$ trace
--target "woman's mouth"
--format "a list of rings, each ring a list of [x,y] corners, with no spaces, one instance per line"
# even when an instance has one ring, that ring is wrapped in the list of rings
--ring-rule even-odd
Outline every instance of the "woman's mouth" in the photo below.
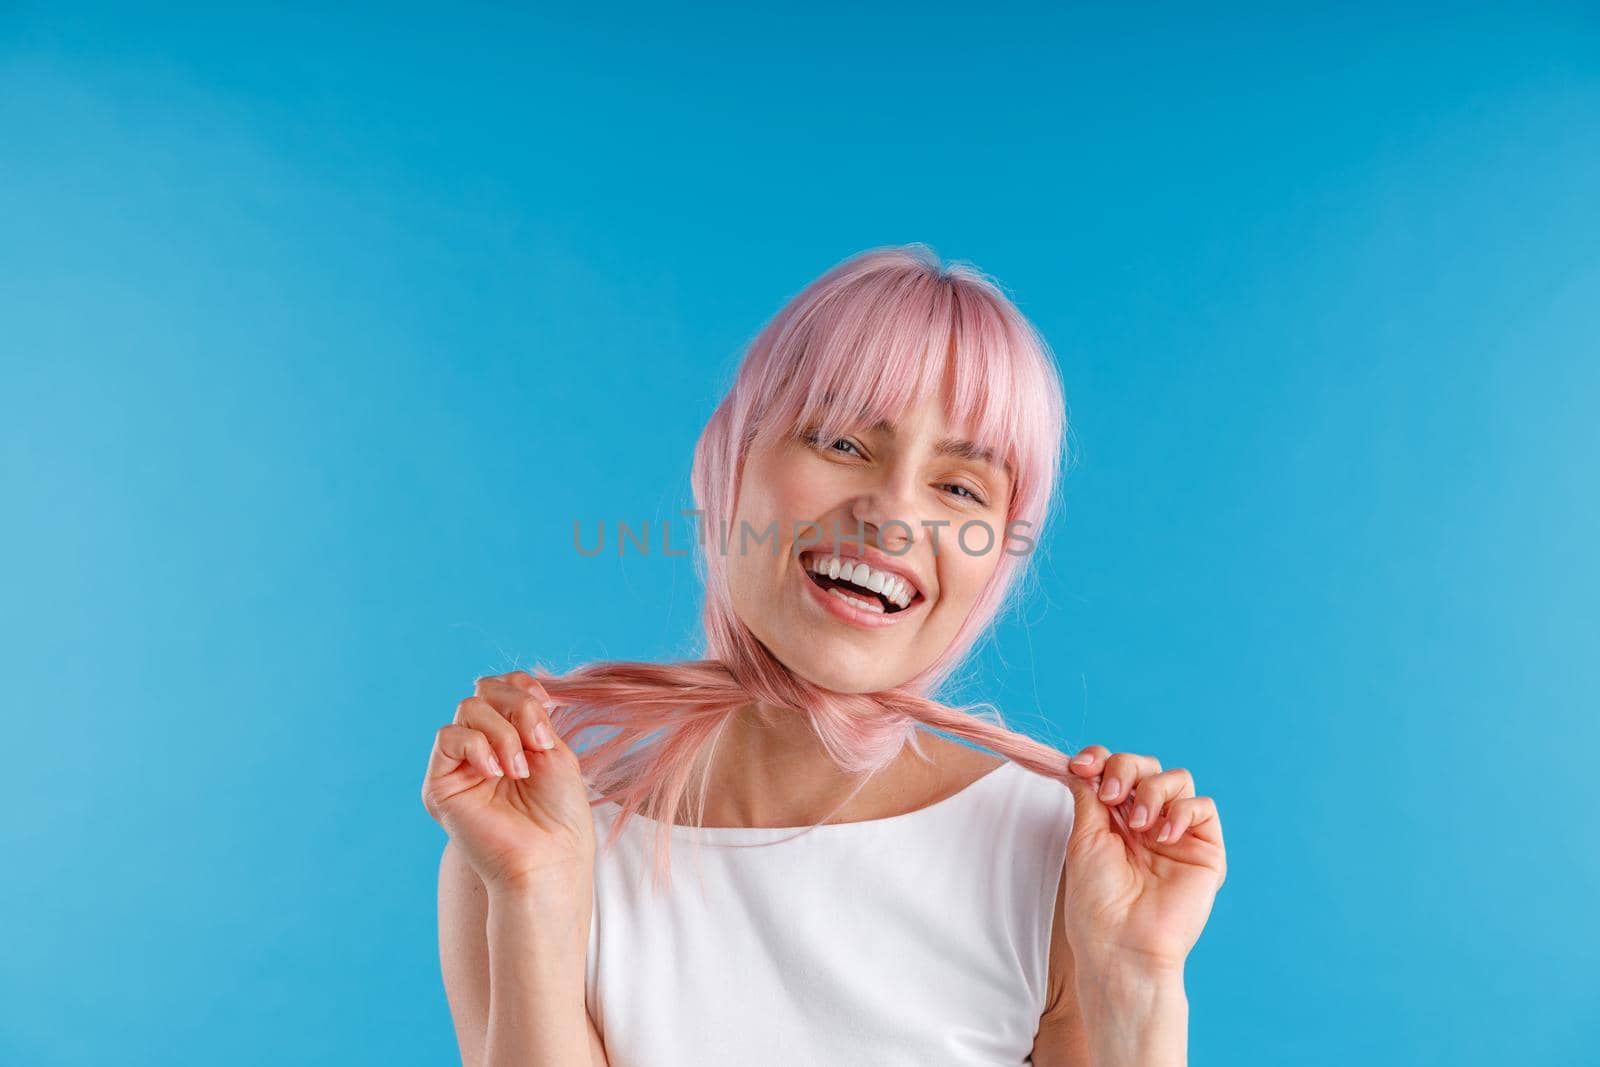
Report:
[[[922,597],[902,578],[874,568],[856,559],[821,553],[806,553],[800,557],[800,563],[813,587],[832,612],[846,621],[869,626],[887,624],[922,601]]]

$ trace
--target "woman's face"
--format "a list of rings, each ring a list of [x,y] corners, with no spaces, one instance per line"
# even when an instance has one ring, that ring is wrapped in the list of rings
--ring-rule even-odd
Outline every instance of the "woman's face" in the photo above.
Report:
[[[831,441],[795,437],[758,440],[747,457],[725,558],[734,611],[773,655],[795,673],[822,688],[845,693],[873,692],[898,686],[927,668],[949,647],[1002,558],[1010,481],[1007,471],[977,454],[945,420],[945,396],[928,399],[897,425],[860,428]]]

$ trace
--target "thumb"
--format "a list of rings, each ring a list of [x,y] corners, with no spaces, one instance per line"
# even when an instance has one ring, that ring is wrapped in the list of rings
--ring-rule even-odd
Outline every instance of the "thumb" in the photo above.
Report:
[[[1073,794],[1074,814],[1071,838],[1077,838],[1085,834],[1095,835],[1114,832],[1108,806],[1099,798],[1100,778],[1085,779],[1069,771],[1067,785]]]

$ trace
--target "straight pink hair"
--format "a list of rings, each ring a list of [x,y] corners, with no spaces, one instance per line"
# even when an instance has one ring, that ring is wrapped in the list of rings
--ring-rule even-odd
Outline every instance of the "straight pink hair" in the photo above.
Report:
[[[1005,534],[1017,527],[1039,543],[1063,466],[1067,426],[1061,384],[1047,344],[996,284],[969,264],[944,265],[928,246],[915,244],[868,250],[835,266],[802,290],[761,330],[744,355],[731,388],[712,415],[696,446],[691,483],[703,531],[696,563],[704,584],[705,659],[681,663],[609,662],[586,665],[563,676],[534,668],[555,703],[552,723],[577,753],[595,803],[615,802],[621,807],[604,847],[612,846],[628,819],[638,814],[657,822],[655,881],[668,874],[673,824],[702,825],[711,759],[723,728],[739,710],[756,701],[805,716],[838,766],[866,779],[892,761],[907,743],[925,760],[916,737],[920,723],[969,740],[1044,776],[1067,781],[1067,755],[1006,728],[998,711],[985,703],[954,709],[933,698],[1018,588],[1031,553],[1005,550],[997,530],[1000,563],[947,651],[924,671],[894,689],[868,694],[843,694],[816,687],[776,660],[733,612],[718,532],[731,529],[745,457],[761,435],[794,434],[811,427],[826,441],[882,418],[894,423],[923,397],[947,392],[950,423],[1012,464],[1014,473]],[[987,708],[993,721],[972,713]]]

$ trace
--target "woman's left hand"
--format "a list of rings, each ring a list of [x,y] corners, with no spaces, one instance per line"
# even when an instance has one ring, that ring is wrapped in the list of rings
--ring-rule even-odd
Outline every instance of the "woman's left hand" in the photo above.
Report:
[[[1068,765],[1076,809],[1068,846],[1066,914],[1067,937],[1080,968],[1130,963],[1137,968],[1180,972],[1209,915],[1216,892],[1225,878],[1226,860],[1220,819],[1213,799],[1197,795],[1191,774],[1183,769],[1163,770],[1155,757],[1112,752],[1096,744],[1083,749]]]

